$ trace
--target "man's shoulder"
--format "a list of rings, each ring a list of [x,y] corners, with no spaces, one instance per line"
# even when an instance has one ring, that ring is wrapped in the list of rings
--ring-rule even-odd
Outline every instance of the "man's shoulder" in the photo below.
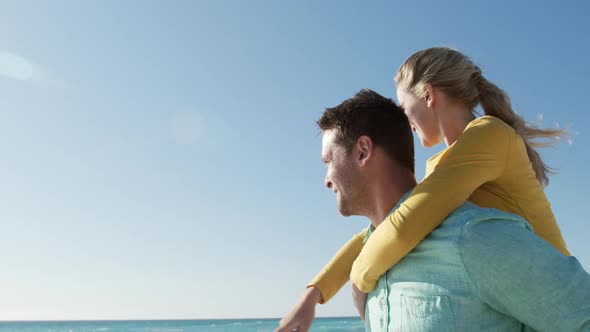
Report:
[[[532,229],[526,220],[518,215],[492,208],[483,208],[471,202],[467,201],[457,209],[450,214],[445,220],[445,222],[450,221],[457,221],[461,223],[463,228],[468,229],[484,222],[511,222],[531,230]]]
[[[515,214],[502,211],[496,209],[484,208],[473,205],[468,210],[470,215],[462,220],[457,243],[458,249],[465,263],[465,258],[469,256],[478,260],[493,253],[494,257],[497,258],[502,256],[501,252],[508,254],[510,252],[505,252],[515,238],[527,236],[527,234],[534,233],[532,228],[528,222],[523,218]]]
[[[489,212],[473,203],[466,201],[466,202],[449,214],[445,219],[441,225],[441,227],[458,226],[462,226],[473,220],[481,218],[489,213],[493,213],[491,211]]]

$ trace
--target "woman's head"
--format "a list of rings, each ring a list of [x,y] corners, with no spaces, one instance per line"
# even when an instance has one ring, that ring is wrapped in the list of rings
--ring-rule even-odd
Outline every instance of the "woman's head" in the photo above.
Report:
[[[483,76],[481,69],[472,62],[470,58],[458,51],[443,47],[436,47],[419,51],[410,56],[401,66],[395,77],[399,102],[403,105],[414,130],[418,132],[424,146],[428,147],[440,142],[441,138],[439,117],[445,114],[431,107],[430,103],[435,92],[443,95],[454,104],[462,106],[473,114],[476,107],[480,104],[485,114],[497,117],[512,127],[523,137],[529,158],[532,163],[538,179],[544,184],[548,183],[547,174],[550,170],[533,147],[550,145],[555,142],[558,137],[565,133],[561,130],[547,130],[539,129],[527,123],[512,110],[510,99],[506,93]],[[538,138],[545,138],[545,142],[534,142]]]
[[[425,98],[428,94],[428,85],[439,90],[449,97],[471,109],[475,109],[479,101],[479,95],[477,84],[481,75],[481,70],[476,66],[472,62],[468,57],[457,51],[448,48],[440,47],[436,47],[423,50],[415,53],[408,58],[401,66],[395,77],[397,87],[413,95],[418,98]]]
[[[422,50],[412,55],[403,63],[395,77],[398,99],[403,106],[412,124],[413,128],[418,134],[424,146],[428,147],[438,144],[442,139],[440,131],[440,117],[446,114],[440,110],[434,109],[430,103],[435,91],[456,104],[461,105],[465,113],[470,115],[477,105],[479,101],[478,91],[476,82],[481,74],[479,68],[474,65],[469,58],[457,51],[448,48],[439,47]],[[436,103],[437,109],[442,103]]]

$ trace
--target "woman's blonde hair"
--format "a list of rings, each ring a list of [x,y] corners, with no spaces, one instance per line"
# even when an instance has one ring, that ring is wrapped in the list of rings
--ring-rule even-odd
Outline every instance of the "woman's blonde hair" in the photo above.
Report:
[[[474,111],[479,104],[486,114],[499,118],[512,127],[523,138],[528,156],[538,179],[544,186],[549,183],[548,174],[554,171],[544,163],[535,148],[554,145],[565,133],[564,129],[541,129],[527,122],[520,116],[513,111],[509,97],[504,91],[484,77],[480,68],[473,63],[468,57],[458,51],[443,47],[436,47],[419,51],[410,56],[401,66],[395,77],[396,85],[420,98],[427,95],[426,83],[438,89],[451,98],[464,104]]]

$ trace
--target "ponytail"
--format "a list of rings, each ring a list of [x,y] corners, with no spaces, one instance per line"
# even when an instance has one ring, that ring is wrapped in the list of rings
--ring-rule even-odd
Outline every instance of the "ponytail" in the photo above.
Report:
[[[513,111],[509,97],[504,91],[494,84],[490,82],[481,75],[481,71],[477,68],[473,78],[479,92],[479,103],[486,114],[496,117],[500,119],[512,127],[523,139],[529,159],[536,174],[537,179],[546,187],[549,182],[548,174],[555,173],[555,170],[549,167],[542,159],[538,151],[535,150],[536,147],[546,147],[554,145],[560,138],[566,134],[565,129],[541,129],[527,122],[520,116]]]

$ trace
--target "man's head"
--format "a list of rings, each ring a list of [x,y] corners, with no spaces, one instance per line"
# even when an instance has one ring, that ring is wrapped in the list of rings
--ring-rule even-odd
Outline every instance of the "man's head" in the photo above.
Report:
[[[386,98],[371,90],[364,89],[351,98],[332,108],[327,108],[317,123],[323,133],[322,148],[322,159],[328,165],[328,169],[325,181],[326,186],[337,194],[338,209],[342,215],[366,215],[364,208],[369,195],[371,181],[380,170],[389,171],[385,167],[395,166],[406,170],[413,174],[414,170],[414,149],[412,132],[407,118],[403,111],[390,99]]]

